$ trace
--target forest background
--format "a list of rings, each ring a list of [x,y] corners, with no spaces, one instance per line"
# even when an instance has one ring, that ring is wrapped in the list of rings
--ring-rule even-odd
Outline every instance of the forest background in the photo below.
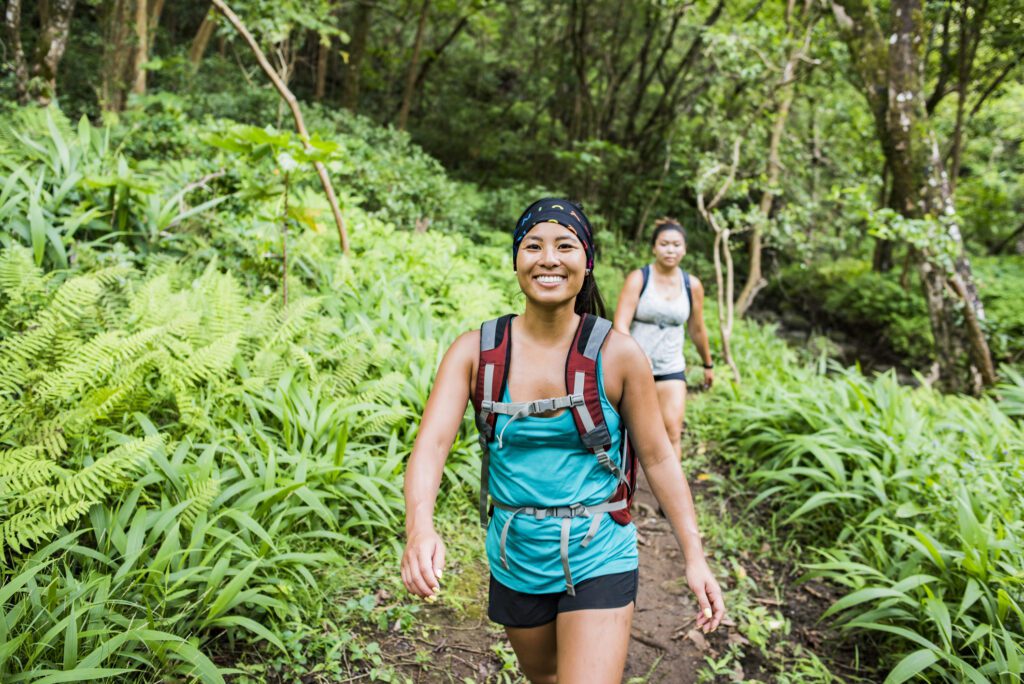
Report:
[[[401,474],[440,354],[455,334],[519,305],[508,256],[508,226],[531,199],[556,192],[582,200],[598,229],[599,281],[612,305],[624,275],[650,258],[645,240],[655,217],[674,215],[688,228],[687,268],[706,282],[720,385],[692,402],[685,467],[707,476],[706,501],[732,501],[722,520],[702,519],[735,610],[732,635],[706,654],[701,681],[1019,681],[1024,667],[1024,524],[1024,302],[1024,123],[1024,7],[1010,0],[610,2],[333,1],[6,0],[0,121],[0,680],[16,682],[98,680],[401,680],[432,670],[429,648],[402,664],[380,647],[385,633],[419,634],[430,626],[419,606],[402,594],[394,571],[402,527]],[[473,615],[484,570],[472,551],[479,539],[469,523],[479,464],[469,419],[450,456],[438,521],[460,550],[445,601],[456,615]],[[743,566],[751,555],[791,563],[835,592],[824,614],[839,648],[798,642]],[[514,660],[499,642],[481,679],[514,681]]]

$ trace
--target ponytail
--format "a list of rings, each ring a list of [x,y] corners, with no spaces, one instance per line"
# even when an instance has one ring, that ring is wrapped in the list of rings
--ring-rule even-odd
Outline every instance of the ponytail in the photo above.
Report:
[[[605,304],[599,290],[595,279],[592,273],[588,273],[584,279],[582,287],[575,300],[575,313],[579,315],[587,313],[605,318],[607,317]]]

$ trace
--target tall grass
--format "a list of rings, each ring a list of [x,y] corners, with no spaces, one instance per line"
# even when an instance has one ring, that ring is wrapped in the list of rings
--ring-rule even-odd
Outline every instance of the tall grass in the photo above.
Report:
[[[265,641],[268,647],[284,649],[278,628],[320,602],[324,576],[344,566],[347,554],[399,544],[403,506],[400,478],[441,352],[459,331],[510,306],[499,285],[483,273],[498,256],[481,250],[478,260],[466,258],[470,246],[452,237],[406,235],[354,211],[363,246],[354,259],[340,259],[327,233],[298,236],[291,304],[282,310],[276,293],[250,294],[215,260],[200,271],[165,259],[152,262],[146,274],[123,267],[90,273],[43,273],[29,249],[13,246],[0,253],[0,310],[5,320],[0,349],[0,528],[6,535],[0,574],[0,679],[14,682],[186,676],[219,683],[225,672],[210,659],[211,640],[218,637],[217,651],[228,647],[222,636]],[[473,491],[479,461],[470,439],[457,440],[446,473],[455,499]],[[127,465],[92,475],[100,464],[115,461]],[[29,531],[24,514],[35,511],[39,520]],[[131,447],[130,463],[116,456]]]
[[[857,371],[795,364],[793,353],[761,331],[748,330],[748,364],[761,370],[742,389],[731,388],[702,409],[707,431],[723,440],[732,465],[758,492],[751,505],[769,507],[787,532],[814,550],[815,560],[806,567],[811,575],[825,577],[848,590],[824,615],[837,618],[845,629],[871,632],[885,638],[892,669],[886,681],[893,684],[920,676],[946,682],[1018,682],[1024,670],[1024,432],[1014,401],[1024,389],[1019,375],[1003,387],[1004,406],[991,400],[942,395],[927,388],[914,389],[900,385],[891,373],[869,380]]]

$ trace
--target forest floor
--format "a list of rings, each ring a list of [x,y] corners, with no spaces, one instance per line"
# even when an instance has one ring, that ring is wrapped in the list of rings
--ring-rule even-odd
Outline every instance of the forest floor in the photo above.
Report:
[[[702,445],[691,443],[689,464],[684,460],[698,506],[707,554],[726,592],[727,617],[715,633],[705,634],[694,628],[697,605],[687,586],[683,558],[668,522],[656,514],[656,504],[649,491],[638,491],[636,520],[640,542],[640,586],[624,680],[629,684],[689,684],[693,682],[781,681],[776,675],[785,672],[787,682],[869,682],[882,680],[865,676],[864,648],[843,639],[817,619],[838,596],[835,589],[818,581],[798,582],[803,571],[791,560],[798,550],[768,537],[766,521],[754,521],[743,507],[743,497],[731,493],[723,473],[715,473]],[[382,661],[399,677],[394,681],[472,683],[521,682],[514,655],[502,630],[486,619],[487,570],[477,551],[475,559],[454,568],[464,580],[454,605],[444,600],[424,605],[417,614],[415,630],[371,629],[367,636],[379,644]],[[361,679],[358,667],[348,682]],[[806,676],[792,676],[802,669]]]

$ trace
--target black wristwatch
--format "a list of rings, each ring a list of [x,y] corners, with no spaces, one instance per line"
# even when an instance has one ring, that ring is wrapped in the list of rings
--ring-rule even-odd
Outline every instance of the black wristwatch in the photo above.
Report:
[[[713,369],[714,368],[714,364],[712,363],[708,364],[704,364],[703,367],[704,369],[709,370]]]

